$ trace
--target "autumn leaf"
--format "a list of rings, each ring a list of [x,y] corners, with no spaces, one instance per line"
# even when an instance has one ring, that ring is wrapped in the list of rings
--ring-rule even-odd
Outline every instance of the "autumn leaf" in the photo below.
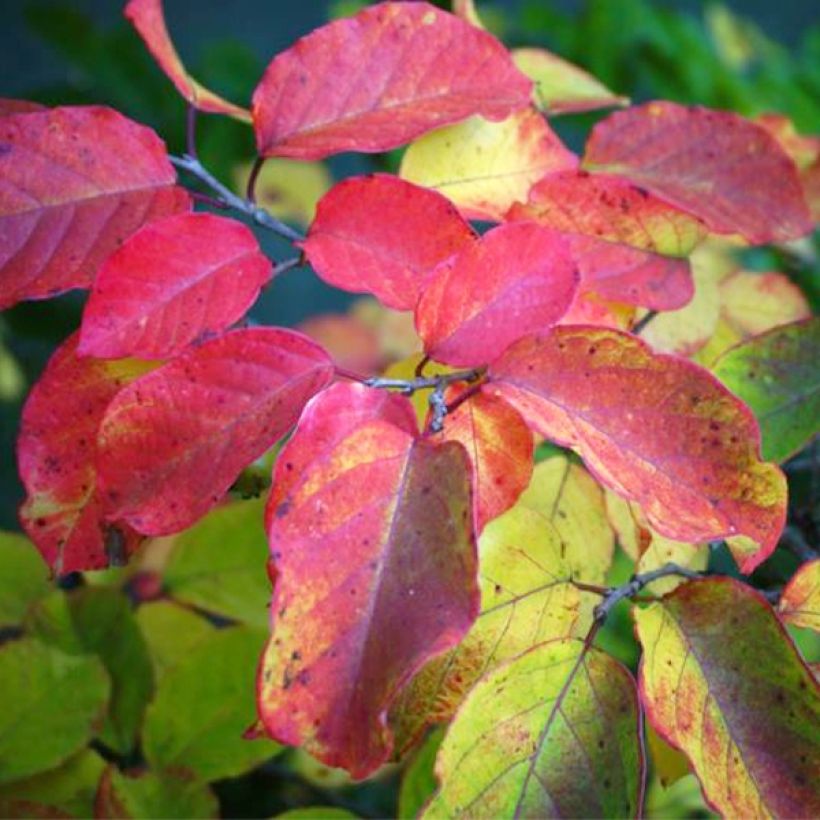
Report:
[[[318,342],[330,354],[337,366],[359,374],[370,374],[379,371],[385,363],[386,357],[381,349],[376,331],[356,315],[348,314],[319,314],[310,317],[299,325],[296,329]]]
[[[259,151],[263,156],[286,156],[301,159],[317,159],[344,151],[378,152],[394,148],[433,128],[477,114],[497,121],[528,104],[532,83],[516,69],[504,47],[489,34],[426,3],[383,2],[363,9],[353,17],[334,21],[313,31],[273,59],[254,93],[252,110]]]
[[[184,529],[217,504],[242,469],[262,454],[294,425],[305,402],[332,381],[333,363],[318,345],[297,333],[277,328],[236,329],[189,351],[128,386],[110,403],[100,427],[98,461],[101,491],[109,518],[123,518],[145,534],[161,534]]]
[[[775,465],[759,461],[759,429],[750,411],[705,370],[685,360],[654,353],[635,336],[608,329],[564,326],[518,341],[490,366],[489,376],[496,392],[513,404],[536,431],[559,444],[576,448],[595,477],[620,495],[638,502],[652,525],[662,534],[681,541],[700,542],[738,533],[760,543],[760,548],[741,564],[747,574],[775,549],[784,522],[786,503],[785,477]]]
[[[452,201],[467,218],[500,221],[515,202],[525,202],[531,186],[547,174],[578,167],[578,157],[566,148],[541,115],[531,107],[516,112],[500,122],[493,122],[478,116],[439,129],[421,137],[409,146],[403,156],[400,172],[402,178],[438,191]]]
[[[439,361],[458,366],[479,366],[493,360],[511,343],[525,334],[555,324],[568,309],[575,295],[579,278],[569,244],[564,236],[530,223],[500,225],[439,266],[426,284],[416,309],[416,326],[428,355]]]
[[[204,112],[228,115],[242,121],[250,122],[251,117],[249,111],[225,100],[201,85],[188,74],[171,40],[165,23],[162,0],[129,0],[124,11],[125,17],[130,21],[158,64],[174,85],[178,91],[192,106]]]
[[[295,433],[278,458],[266,517],[276,580],[272,605],[273,633],[260,666],[258,690],[260,716],[270,736],[282,742],[301,746],[329,766],[343,766],[356,778],[365,776],[388,759],[392,743],[385,713],[401,687],[424,662],[457,644],[477,616],[476,559],[471,520],[469,466],[461,444],[418,438],[413,410],[406,398],[344,383],[335,385],[308,404]]]
[[[820,632],[820,558],[801,565],[784,590],[778,603],[778,612],[782,620],[799,627],[810,628]]]
[[[714,366],[715,375],[752,409],[760,425],[764,458],[782,462],[802,448],[820,429],[820,319],[814,318],[778,328],[756,337],[726,352]]]
[[[77,356],[78,333],[63,343],[52,356],[43,374],[33,388],[23,409],[18,444],[18,469],[28,495],[20,510],[21,524],[55,574],[108,567],[109,563],[122,561],[138,546],[140,539],[130,527],[118,522],[110,526],[105,520],[98,484],[96,436],[107,406],[124,386],[150,369],[150,364],[134,361],[108,362]]]
[[[812,226],[795,165],[773,137],[763,128],[733,113],[656,101],[615,113],[596,125],[587,143],[584,164],[587,169],[615,174],[645,188],[667,202],[703,220],[711,230],[719,233],[738,234],[755,243],[781,242],[797,238],[811,231]]]
[[[271,265],[250,229],[234,220],[203,213],[185,213],[168,217],[145,226],[113,253],[103,265],[95,281],[83,315],[79,353],[104,358],[167,358],[182,352],[193,342],[225,330],[244,315],[270,277]]]
[[[105,107],[64,107],[5,116],[0,123],[0,177],[5,182],[0,204],[0,307],[5,308],[21,300],[45,298],[70,289],[89,286],[100,265],[129,235],[148,222],[190,208],[190,198],[184,190],[175,186],[176,175],[166,156],[164,146],[154,132]]]
[[[526,201],[512,206],[506,216],[509,221],[532,220],[547,227],[597,238],[671,256],[687,256],[706,235],[705,227],[700,219],[665,202],[639,185],[609,174],[570,170],[545,176],[531,188]]]
[[[443,196],[386,174],[377,174],[349,179],[336,185],[319,203],[316,216],[301,247],[317,274],[328,283],[346,290],[372,293],[387,306],[400,310],[411,310],[415,307],[423,285],[435,267],[466,245],[472,244],[477,237],[469,225]]]
[[[545,642],[505,664],[480,680],[461,707],[442,744],[435,767],[442,787],[424,812],[424,818],[545,817],[625,817],[640,815],[645,767],[640,737],[641,720],[634,680],[621,665],[597,649],[587,649],[581,641],[568,639]]]
[[[662,737],[687,755],[700,781],[708,803],[724,816],[813,816],[820,812],[820,798],[816,789],[815,770],[820,751],[816,729],[820,715],[820,700],[816,683],[769,606],[758,593],[731,578],[720,578],[687,583],[647,609],[633,609],[637,635],[645,651],[640,666],[640,694],[649,719]]]
[[[479,534],[486,524],[511,507],[529,483],[533,467],[533,437],[527,425],[515,409],[502,399],[485,393],[479,392],[457,406],[446,418],[442,439],[460,442],[465,448],[471,465],[474,500],[475,530]],[[452,401],[459,399],[455,390],[447,396]]]
[[[545,641],[569,636],[579,619],[581,592],[570,583],[571,572],[564,557],[560,535],[544,516],[519,503],[487,525],[479,540],[480,581],[482,601],[481,612],[467,635],[455,649],[425,665],[398,698],[391,712],[391,724],[396,734],[398,751],[406,749],[419,738],[429,725],[449,722],[464,699],[479,679],[505,661]]]

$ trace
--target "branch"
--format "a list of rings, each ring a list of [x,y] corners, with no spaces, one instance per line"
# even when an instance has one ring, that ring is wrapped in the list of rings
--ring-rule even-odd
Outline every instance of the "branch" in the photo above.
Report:
[[[658,311],[650,310],[632,327],[631,332],[636,335],[639,335],[654,318],[658,315]]]
[[[300,233],[271,215],[268,211],[252,202],[235,194],[206,170],[199,160],[185,153],[182,157],[170,156],[169,158],[173,165],[179,169],[184,170],[211,189],[225,205],[250,217],[254,223],[261,227],[271,231],[293,243],[302,241],[305,237]]]

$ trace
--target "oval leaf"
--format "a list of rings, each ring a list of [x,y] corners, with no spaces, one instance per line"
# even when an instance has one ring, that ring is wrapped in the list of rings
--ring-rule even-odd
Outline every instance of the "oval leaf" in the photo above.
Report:
[[[760,424],[764,457],[781,462],[798,451],[815,435],[820,432],[820,317],[809,320],[778,328],[741,344],[725,353],[714,366],[715,375],[751,408]]]
[[[295,422],[305,402],[333,379],[333,363],[319,346],[296,332],[273,328],[237,329],[195,348],[123,389],[109,406],[100,428],[98,461],[101,489],[109,518],[123,518],[142,533],[160,534],[182,530],[200,517],[219,501],[241,470],[282,437]]]
[[[595,126],[587,143],[584,164],[587,168],[616,174],[642,186],[671,204],[701,218],[711,230],[721,233],[740,234],[750,241],[758,244],[795,239],[809,232],[813,227],[795,164],[766,130],[736,114],[667,102],[650,102],[612,115]]]
[[[786,509],[786,479],[775,465],[759,461],[759,431],[751,412],[706,371],[686,360],[654,353],[639,338],[614,330],[567,326],[520,340],[491,365],[490,376],[498,392],[514,405],[536,431],[558,443],[576,448],[596,477],[619,494],[638,502],[657,531],[677,540],[698,542],[738,533],[759,542],[761,548],[742,562],[741,571],[748,573],[774,550],[783,527]]]
[[[801,566],[783,591],[778,605],[778,609],[781,619],[796,626],[813,629],[820,632],[820,559],[816,559]]]
[[[400,171],[402,178],[442,193],[468,218],[500,221],[514,203],[526,201],[531,186],[547,174],[578,167],[578,157],[566,148],[541,115],[532,108],[516,112],[500,122],[492,122],[477,116],[425,135],[410,145],[403,156]]]
[[[441,788],[423,816],[427,818],[540,817],[635,817],[640,813],[645,769],[641,740],[641,721],[634,681],[621,665],[596,648],[587,650],[579,640],[558,640],[539,645],[482,678],[460,709],[443,742],[435,765]]]
[[[365,8],[353,17],[335,21],[312,32],[272,60],[253,96],[253,119],[260,154],[315,160],[342,151],[379,152],[395,148],[427,130],[477,114],[497,120],[528,104],[532,83],[516,69],[507,51],[493,36],[424,2],[407,3],[387,2]]]
[[[87,287],[108,255],[145,222],[191,208],[188,193],[174,185],[176,176],[160,139],[150,130],[104,107],[66,107],[4,117],[0,131],[0,179],[4,183],[0,203],[0,309],[24,299],[45,298],[72,288]]]
[[[84,311],[79,352],[101,358],[119,358],[130,356],[145,358],[168,358],[179,353],[195,340],[223,331],[243,316],[270,277],[271,265],[250,229],[234,220],[203,213],[184,213],[159,220],[138,231],[107,259],[97,276]]]
[[[365,776],[387,760],[393,743],[385,715],[398,690],[424,662],[459,643],[477,614],[476,557],[471,523],[469,466],[462,446],[415,438],[412,406],[403,396],[384,396],[359,385],[337,384],[309,404],[294,435],[279,455],[268,511],[269,535],[277,579],[272,606],[273,630],[259,673],[259,712],[267,731],[277,740],[304,748],[328,765],[346,767],[355,778]]]
[[[183,97],[192,105],[201,111],[228,115],[244,121],[250,122],[250,112],[225,100],[202,86],[188,74],[170,38],[165,22],[162,4],[162,0],[129,0],[124,10],[124,15],[132,24],[156,61]]]
[[[730,578],[689,582],[645,610],[633,609],[637,635],[645,651],[640,666],[641,697],[653,726],[664,739],[687,754],[711,806],[726,817],[772,816],[776,817],[815,816],[820,812],[820,795],[816,787],[816,763],[820,756],[820,742],[816,728],[820,719],[820,699],[816,683],[769,606],[755,591]]]
[[[579,277],[569,243],[562,235],[533,224],[522,223],[497,227],[441,265],[430,278],[416,308],[416,326],[429,356],[439,361],[458,366],[479,366],[493,360],[509,345],[523,335],[555,324],[568,309],[576,293]]]
[[[21,524],[55,574],[104,568],[133,552],[140,540],[129,527],[119,524],[111,528],[105,523],[96,467],[97,433],[107,406],[123,387],[148,369],[148,365],[135,361],[106,362],[76,356],[79,335],[75,334],[59,347],[30,393],[23,410],[18,445],[18,470],[28,495],[20,510]],[[113,555],[114,547],[124,552],[125,556]]]
[[[317,274],[328,283],[346,290],[373,293],[384,305],[401,310],[413,310],[424,282],[436,265],[450,257],[459,249],[475,240],[476,235],[452,205],[441,195],[385,174],[347,179],[336,185],[319,203],[316,217],[301,247]]]

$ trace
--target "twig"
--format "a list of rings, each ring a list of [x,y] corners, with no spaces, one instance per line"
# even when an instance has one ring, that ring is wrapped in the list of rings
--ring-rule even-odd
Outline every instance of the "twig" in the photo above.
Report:
[[[404,394],[411,395],[421,389],[442,389],[450,384],[458,382],[476,382],[484,373],[483,367],[470,370],[460,371],[426,377],[422,376],[407,380],[376,377],[368,378],[364,382],[367,386],[379,389],[395,389]]]
[[[266,160],[266,157],[259,156],[253,164],[247,183],[246,192],[246,198],[248,202],[256,203],[256,197],[255,190],[258,176]]]
[[[291,242],[299,242],[305,239],[303,235],[286,224],[275,218],[267,211],[254,203],[235,194],[206,170],[196,158],[187,154],[181,157],[170,156],[170,161],[178,168],[185,171],[210,188],[227,206],[248,216],[259,226],[271,231]]]
[[[812,561],[819,557],[820,553],[808,543],[803,534],[797,527],[789,525],[785,528],[780,539],[780,545],[788,549],[802,562]]]
[[[273,268],[271,278],[272,279],[281,274],[295,267],[298,267],[302,262],[302,256],[297,256],[283,261],[277,264]]]
[[[658,315],[658,311],[650,310],[647,314],[640,319],[633,327],[631,331],[634,335],[639,335],[654,318]]]

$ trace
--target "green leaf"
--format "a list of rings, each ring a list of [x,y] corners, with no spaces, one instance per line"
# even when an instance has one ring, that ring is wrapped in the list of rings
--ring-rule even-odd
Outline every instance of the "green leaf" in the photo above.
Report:
[[[820,793],[817,789],[817,762],[820,758],[820,690],[769,605],[757,592],[731,578],[713,578],[688,583],[644,609],[633,609],[638,637],[645,651],[640,668],[641,698],[654,728],[667,742],[686,753],[711,807],[727,817],[773,816],[778,817],[820,817]]]
[[[436,757],[444,736],[444,727],[438,727],[431,732],[406,765],[401,781],[398,799],[398,819],[403,820],[411,820],[417,816],[424,805],[436,790],[437,782],[434,773],[434,768]]]
[[[15,625],[21,623],[30,603],[45,595],[50,589],[48,568],[31,542],[26,538],[15,533],[0,532],[0,627]]]
[[[2,684],[4,709],[0,713],[0,784],[14,781],[55,767],[88,742],[102,718],[109,696],[109,681],[103,666],[97,658],[69,655],[36,640],[25,639],[0,645],[0,680]]]
[[[271,741],[242,739],[243,732],[256,720],[255,693],[255,672],[266,638],[266,633],[244,627],[220,629],[189,651],[186,657],[165,673],[146,716],[143,738],[145,756],[154,769],[185,770],[198,779],[207,781],[239,775],[277,752],[280,747]]]
[[[442,786],[423,817],[635,817],[640,811],[644,766],[640,735],[641,726],[636,687],[629,673],[613,659],[594,648],[585,651],[582,641],[567,639],[540,644],[482,678],[461,707],[442,744],[435,769]]]
[[[135,777],[129,777],[110,766],[103,775],[97,795],[95,810],[95,818],[212,818],[218,817],[218,804],[215,796],[207,785],[177,776],[165,776],[147,772]]]
[[[106,764],[98,754],[88,749],[84,749],[68,759],[58,767],[0,787],[0,816],[14,816],[23,812],[14,810],[13,804],[23,801],[34,802],[74,817],[91,817],[93,813],[94,799],[100,778]]]
[[[714,373],[729,389],[750,406],[761,426],[763,459],[782,462],[803,447],[820,429],[820,316],[811,319],[779,327],[736,346],[725,353],[714,366]]]
[[[270,583],[265,569],[268,559],[268,547],[263,525],[264,499],[243,501],[215,509],[196,525],[177,537],[164,573],[166,588],[173,598],[213,613],[266,629],[269,625],[268,605],[270,598]]]
[[[66,594],[59,592],[45,598],[31,609],[27,625],[36,637],[70,654],[95,654],[103,662],[112,682],[112,695],[107,718],[98,736],[107,745],[121,754],[127,754],[133,749],[145,709],[153,691],[153,673],[147,646],[137,625],[129,601],[122,592],[106,587],[83,587]]]
[[[172,601],[160,600],[141,605],[136,611],[136,620],[147,643],[154,669],[155,678],[158,682],[168,670],[187,657],[190,650],[213,633],[214,627],[204,618],[192,611]]]

